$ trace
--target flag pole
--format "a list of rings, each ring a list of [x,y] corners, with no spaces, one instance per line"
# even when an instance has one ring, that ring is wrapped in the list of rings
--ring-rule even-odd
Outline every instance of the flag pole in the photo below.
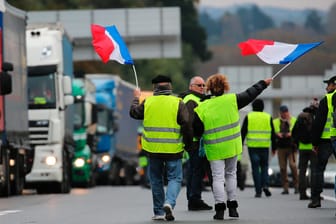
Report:
[[[135,78],[136,86],[136,88],[139,88],[138,83],[137,75],[136,70],[134,64],[132,65],[133,69]]]
[[[284,69],[288,67],[291,63],[286,64],[284,67],[283,67],[275,74],[272,76],[272,79],[275,79]]]

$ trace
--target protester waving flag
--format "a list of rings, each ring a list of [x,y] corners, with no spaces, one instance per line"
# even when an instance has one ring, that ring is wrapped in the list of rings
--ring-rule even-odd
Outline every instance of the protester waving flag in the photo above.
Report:
[[[301,44],[291,44],[273,41],[271,40],[263,40],[249,39],[248,41],[242,42],[238,45],[241,50],[241,54],[244,56],[251,55],[257,55],[260,59],[266,63],[271,64],[288,64],[284,67],[278,72],[275,76],[290,64],[303,55],[312,49],[318,46],[324,42],[305,43]]]
[[[124,42],[115,25],[109,26],[104,27],[96,24],[91,24],[91,31],[93,40],[92,41],[93,46],[96,52],[100,57],[105,64],[110,60],[114,60],[122,64],[127,64],[132,65],[135,77],[136,85],[138,88],[138,82],[135,68],[134,63],[126,45]]]

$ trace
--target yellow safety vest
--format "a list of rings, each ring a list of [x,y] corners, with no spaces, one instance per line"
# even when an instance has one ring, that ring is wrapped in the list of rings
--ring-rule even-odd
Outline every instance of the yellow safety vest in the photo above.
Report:
[[[239,115],[237,103],[236,96],[235,94],[226,94],[216,97],[210,99],[200,103],[198,107],[195,108],[195,112],[197,113],[204,126],[204,130],[203,137],[204,145],[206,156],[209,161],[218,160],[229,158],[239,155],[242,151],[241,136],[240,130]]]
[[[159,95],[157,96],[151,96],[146,99],[144,106],[144,116],[143,125],[144,127],[142,137],[142,148],[146,151],[152,153],[178,153],[183,151],[183,147],[182,136],[180,132],[180,126],[177,122],[177,118],[179,103],[182,100],[174,96],[168,95]]]
[[[271,135],[272,131],[271,124],[271,115],[265,112],[261,112],[253,111],[247,115],[248,123],[246,141],[248,147],[261,148],[269,148],[271,145]]]
[[[321,139],[330,139],[331,135],[332,119],[333,108],[332,103],[332,97],[335,92],[334,90],[334,92],[326,94],[326,96],[328,111],[327,118],[323,131],[321,135]]]
[[[273,124],[275,133],[279,133],[280,131],[280,118],[275,118],[277,119],[273,119]],[[296,121],[296,118],[292,116],[291,115],[290,122],[290,132],[291,132],[293,128]]]

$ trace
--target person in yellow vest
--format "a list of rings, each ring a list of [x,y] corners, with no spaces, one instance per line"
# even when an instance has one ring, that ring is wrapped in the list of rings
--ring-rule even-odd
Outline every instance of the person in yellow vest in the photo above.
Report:
[[[256,198],[260,198],[262,194],[262,190],[265,193],[266,197],[270,197],[271,195],[269,188],[268,164],[269,158],[269,151],[272,147],[272,150],[276,148],[275,143],[275,134],[273,124],[273,120],[270,114],[263,111],[264,109],[264,102],[260,99],[255,99],[252,104],[252,111],[248,113],[243,122],[241,131],[242,137],[242,144],[246,140],[249,156],[251,162],[252,172],[253,182],[254,180],[255,196]]]
[[[183,177],[182,170],[182,158],[184,151],[184,147],[188,149],[192,141],[191,128],[189,120],[189,113],[187,108],[181,99],[172,95],[172,86],[170,77],[159,75],[152,79],[153,89],[153,96],[149,96],[139,105],[139,98],[141,94],[139,89],[134,90],[134,99],[130,108],[130,116],[135,119],[143,120],[143,129],[141,142],[143,150],[147,153],[148,159],[150,185],[151,185],[153,204],[153,215],[152,220],[162,220],[173,221],[175,218],[173,214],[173,210],[176,204],[177,197],[180,191]],[[166,173],[168,182],[166,192],[164,188],[164,179]]]
[[[287,105],[281,105],[279,109],[280,116],[274,119],[273,118],[273,123],[276,135],[277,141],[277,147],[276,151],[278,156],[279,166],[280,168],[281,182],[283,190],[280,194],[289,194],[289,185],[287,169],[288,163],[290,168],[293,180],[294,192],[295,194],[299,193],[298,188],[298,171],[296,162],[297,160],[297,151],[294,144],[292,136],[292,130],[295,124],[296,118],[290,115]]]
[[[316,162],[316,155],[313,151],[312,140],[312,125],[318,106],[318,101],[315,97],[311,103],[309,107],[305,107],[303,110],[298,116],[292,131],[292,135],[295,143],[299,151],[299,162],[298,166],[299,170],[299,194],[300,192],[299,200],[306,200],[310,199],[306,192],[308,187],[308,183],[306,175],[307,169],[309,164],[310,167],[315,166]]]
[[[212,185],[215,202],[215,215],[212,217],[216,220],[220,220],[224,219],[224,212],[226,209],[226,203],[228,208],[230,217],[239,218],[237,210],[238,205],[237,198],[237,157],[242,151],[239,117],[239,110],[247,105],[255,99],[271,83],[272,78],[262,80],[252,86],[245,91],[239,94],[229,93],[229,83],[227,77],[222,74],[214,74],[209,77],[206,82],[207,91],[211,94],[210,98],[200,103],[195,109],[195,115],[193,124],[194,136],[203,139],[206,156],[210,163],[213,181]]]
[[[312,139],[313,149],[317,156],[317,160],[316,165],[311,167],[311,201],[308,205],[308,208],[314,208],[321,207],[321,194],[323,190],[324,176],[324,172],[329,158],[333,153],[336,159],[336,151],[332,144],[331,140],[331,136],[336,137],[335,136],[332,126],[332,116],[336,103],[336,76],[334,76],[329,79],[322,81],[327,84],[326,90],[327,94],[320,100],[318,109],[315,118],[313,122],[312,133]]]
[[[208,163],[209,163],[205,156],[200,156],[199,150],[200,146],[200,138],[194,138],[191,146],[191,150],[188,152],[189,156],[189,159],[187,163],[186,175],[187,179],[186,187],[186,191],[188,203],[188,210],[192,211],[203,210],[210,210],[213,208],[207,204],[203,201],[201,196],[203,185],[203,178],[206,172],[206,168],[209,167]],[[205,83],[204,79],[200,76],[195,76],[190,79],[189,87],[188,91],[184,92],[178,96],[182,98],[188,109],[190,114],[190,119],[192,122],[194,115],[194,108],[196,108],[205,95]],[[211,172],[206,174],[211,175]]]

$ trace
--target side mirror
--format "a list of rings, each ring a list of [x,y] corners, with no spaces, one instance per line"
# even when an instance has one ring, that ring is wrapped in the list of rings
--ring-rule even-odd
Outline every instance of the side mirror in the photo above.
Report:
[[[72,85],[71,78],[68,76],[64,76],[63,79],[63,87],[64,93],[62,94],[67,95],[72,95]]]
[[[70,105],[74,103],[74,97],[70,95],[65,95],[64,100],[64,104],[66,105]]]
[[[13,63],[3,62],[2,67],[3,72],[0,73],[0,95],[7,95],[11,93],[12,91],[12,77],[6,72],[9,71],[13,71]]]
[[[3,62],[2,67],[2,71],[6,72],[9,71],[13,71],[13,64],[8,62]]]

